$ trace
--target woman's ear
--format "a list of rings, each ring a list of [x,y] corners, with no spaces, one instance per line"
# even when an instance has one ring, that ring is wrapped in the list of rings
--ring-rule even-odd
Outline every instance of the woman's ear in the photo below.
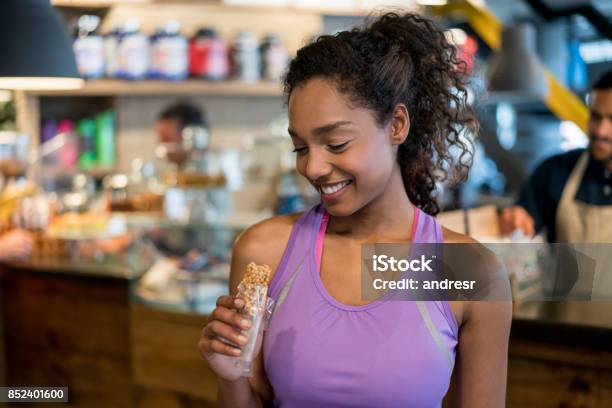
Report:
[[[409,131],[410,127],[410,120],[408,111],[405,105],[400,103],[395,107],[389,127],[390,127],[390,135],[391,141],[393,145],[399,145],[403,143],[408,136]]]

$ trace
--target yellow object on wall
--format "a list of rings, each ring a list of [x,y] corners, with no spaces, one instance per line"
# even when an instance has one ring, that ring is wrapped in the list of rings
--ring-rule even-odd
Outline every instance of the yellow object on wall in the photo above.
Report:
[[[487,7],[476,3],[471,0],[461,0],[443,5],[430,7],[433,13],[440,16],[460,16],[467,19],[467,21],[482,40],[493,50],[498,50],[501,45],[501,32],[504,26]],[[560,83],[550,71],[546,70],[549,90],[544,102],[551,112],[560,119],[573,122],[586,133],[589,114],[587,106],[567,88]]]

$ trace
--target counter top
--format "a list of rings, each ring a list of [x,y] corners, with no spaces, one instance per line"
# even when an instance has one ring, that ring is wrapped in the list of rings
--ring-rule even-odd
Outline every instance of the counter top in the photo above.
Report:
[[[511,333],[511,339],[551,343],[566,346],[612,351],[612,301],[569,301],[563,302],[544,301],[540,302],[525,302],[515,303],[513,314]],[[55,259],[14,262],[5,265],[6,269],[29,270],[39,273],[58,274],[87,278],[98,278],[136,281],[152,266],[152,259],[141,257],[131,262],[95,262],[91,260],[63,260]],[[157,302],[147,301],[147,297],[136,291],[140,296],[134,296],[133,301],[144,303],[153,308],[165,309],[169,306]],[[185,299],[185,306],[172,308],[175,312],[196,313],[201,314],[202,310],[195,310],[192,304]],[[193,294],[198,298],[203,296],[202,288]],[[210,296],[205,296],[207,301]],[[214,293],[215,297],[220,293]]]
[[[125,265],[100,262],[101,263],[75,260],[76,261],[53,259],[47,260],[31,260],[7,263],[2,266],[8,269],[29,270],[44,273],[49,273],[87,277],[107,278],[133,281],[141,277],[151,264],[141,264],[136,267],[126,264]]]
[[[557,302],[550,301],[546,302],[528,302],[517,304],[513,313],[513,320],[511,332],[511,337],[515,339],[548,342],[552,342],[561,345],[580,347],[612,351],[612,301],[575,301]]]
[[[153,264],[155,257],[155,252],[150,246],[137,239],[128,246],[114,252],[99,253],[87,255],[81,251],[71,251],[71,254],[64,257],[35,255],[24,261],[13,261],[3,264],[2,268],[8,270],[22,270],[31,272],[89,278],[113,279],[117,280],[134,281],[141,277]]]

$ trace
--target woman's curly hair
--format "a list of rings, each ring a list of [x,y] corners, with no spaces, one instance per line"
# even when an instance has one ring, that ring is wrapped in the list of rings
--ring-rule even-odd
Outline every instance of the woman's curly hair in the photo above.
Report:
[[[399,146],[397,160],[402,172],[404,186],[411,201],[425,212],[434,215],[439,212],[439,207],[433,196],[436,181],[460,181],[466,178],[472,158],[472,146],[470,140],[461,136],[464,130],[478,131],[478,123],[467,101],[465,63],[458,59],[455,47],[447,41],[446,35],[429,20],[415,14],[398,14],[391,11],[369,22],[363,27],[322,36],[300,49],[290,65],[284,80],[284,89],[287,102],[294,89],[316,76],[330,81],[356,105],[373,110],[380,126],[384,126],[391,120],[395,107],[399,104],[406,105],[410,119],[410,130],[405,142]]]

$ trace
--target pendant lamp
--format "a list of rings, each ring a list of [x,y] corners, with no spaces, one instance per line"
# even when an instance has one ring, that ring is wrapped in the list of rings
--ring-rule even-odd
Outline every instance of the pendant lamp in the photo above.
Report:
[[[503,29],[501,50],[489,59],[488,86],[492,99],[512,102],[516,103],[542,101],[548,93],[548,86],[544,68],[535,51],[536,45],[536,33],[534,28],[526,23],[520,23]]]
[[[56,11],[50,4],[48,0],[0,0],[0,89],[34,89],[38,90],[53,89],[75,89],[83,86],[83,81],[78,75],[71,40],[64,25]]]

